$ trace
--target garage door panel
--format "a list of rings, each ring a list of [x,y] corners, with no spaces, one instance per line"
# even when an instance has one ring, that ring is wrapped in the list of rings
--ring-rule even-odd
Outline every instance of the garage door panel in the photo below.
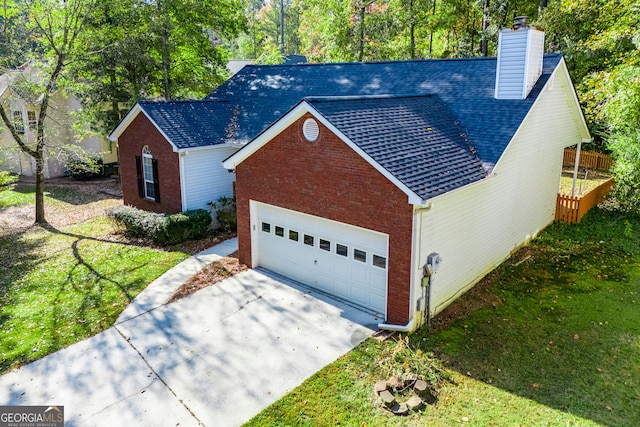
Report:
[[[252,212],[252,223],[257,224],[256,231],[253,235],[253,242],[257,251],[257,264],[326,292],[383,313],[386,309],[387,278],[386,261],[382,262],[382,269],[379,259],[386,260],[388,251],[388,236],[380,233],[256,202]],[[377,267],[374,263],[373,254],[378,254]]]

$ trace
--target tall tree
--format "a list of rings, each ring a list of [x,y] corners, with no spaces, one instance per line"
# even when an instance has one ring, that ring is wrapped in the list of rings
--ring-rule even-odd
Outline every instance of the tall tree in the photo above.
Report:
[[[157,98],[172,99],[199,98],[210,92],[226,78],[226,53],[221,44],[221,39],[234,37],[244,26],[245,21],[242,3],[238,0],[111,0],[99,3],[81,40],[86,53],[74,66],[74,73],[83,84],[76,87],[76,93],[83,101],[85,120],[101,133],[106,134],[116,126],[129,108],[142,98]]]
[[[43,61],[38,61],[35,67],[40,73],[39,78],[19,81],[23,86],[21,92],[39,103],[39,112],[37,120],[35,143],[29,144],[15,127],[13,122],[7,115],[5,105],[0,104],[0,117],[11,133],[20,150],[33,158],[36,164],[36,186],[35,223],[46,224],[44,205],[44,180],[45,150],[50,143],[45,132],[45,125],[49,112],[51,96],[57,91],[67,65],[77,57],[79,52],[77,41],[87,17],[91,12],[94,5],[94,0],[68,0],[64,1],[48,0],[23,0],[18,3],[26,8],[28,21],[23,23],[30,31],[33,38],[42,54]],[[17,0],[13,4],[18,4]]]

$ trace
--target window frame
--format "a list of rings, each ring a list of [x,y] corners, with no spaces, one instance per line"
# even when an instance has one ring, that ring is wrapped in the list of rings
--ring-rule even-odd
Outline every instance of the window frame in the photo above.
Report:
[[[155,178],[153,168],[153,157],[150,149],[148,145],[145,145],[142,150],[142,166],[144,190],[144,197],[149,200],[156,201],[155,188]],[[149,190],[151,188],[151,196]]]
[[[13,110],[13,126],[16,132],[20,134],[24,134],[25,132],[25,124],[23,112],[20,110]]]
[[[38,118],[35,110],[27,110],[27,125],[30,131],[35,131],[37,128]],[[29,116],[33,113],[33,119]]]

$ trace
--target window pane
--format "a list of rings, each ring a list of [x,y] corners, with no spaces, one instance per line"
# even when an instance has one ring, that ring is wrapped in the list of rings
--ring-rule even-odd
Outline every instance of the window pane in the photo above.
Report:
[[[330,245],[330,241],[322,239],[319,240],[319,245],[320,249],[327,251],[329,251],[331,250]]]
[[[386,267],[386,258],[381,256],[375,255],[374,253],[373,258],[373,260],[372,261],[374,266],[379,267],[385,269]]]
[[[145,182],[146,196],[147,197],[151,199],[155,199],[155,190],[153,182]]]
[[[304,236],[304,244],[311,246],[314,246],[314,237],[306,234]]]
[[[37,122],[36,113],[35,111],[27,111],[28,125],[30,130],[35,130],[37,126]]]
[[[144,173],[144,177],[145,181],[148,181],[153,182],[153,175],[152,158],[144,156],[143,159]]]
[[[354,249],[354,259],[361,262],[366,262],[366,252],[358,249]]]
[[[13,124],[16,131],[20,133],[24,133],[24,123],[22,113],[21,111],[14,111],[13,114]]]
[[[348,256],[348,247],[344,245],[338,244],[336,244],[336,252],[338,255],[345,256],[345,257]]]
[[[289,239],[294,241],[298,241],[299,239],[299,234],[297,231],[289,230]]]
[[[279,226],[275,226],[275,235],[280,237],[284,237],[284,228]]]
[[[269,223],[263,222],[261,228],[263,232],[265,232],[270,233],[271,225]]]

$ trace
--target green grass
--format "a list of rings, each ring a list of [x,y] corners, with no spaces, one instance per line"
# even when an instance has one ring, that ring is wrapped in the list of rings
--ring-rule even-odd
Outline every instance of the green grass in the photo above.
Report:
[[[393,340],[380,343],[369,340],[318,373],[249,422],[250,426],[293,425],[402,426],[519,426],[549,425],[554,426],[634,426],[640,419],[640,249],[640,220],[594,209],[578,225],[554,224],[526,249],[533,257],[519,264],[507,262],[494,271],[484,286],[502,300],[500,305],[479,309],[437,333],[420,330],[408,338],[416,357],[431,353],[451,376],[451,381],[445,381],[437,403],[427,407],[423,413],[393,418],[375,404],[373,383],[384,376],[380,361],[396,344]]]
[[[595,172],[590,178],[588,175],[587,179],[584,179],[584,173],[578,175],[578,179],[576,180],[575,195],[577,196],[581,196],[594,189],[609,179],[610,177],[597,172]],[[573,176],[568,174],[563,174],[561,177],[559,193],[567,195],[571,195],[571,192],[573,184]]]
[[[37,228],[29,232],[0,237],[0,355],[0,373],[37,359],[97,333],[111,326],[130,301],[153,280],[169,268],[186,258],[187,254],[111,242],[103,238],[113,231],[114,224],[104,218],[99,218],[59,230]],[[8,199],[17,200],[18,196],[12,195]]]
[[[76,205],[89,203],[100,199],[95,193],[81,191],[74,187],[56,186],[45,186],[45,206],[63,207],[70,204]],[[20,184],[4,191],[0,191],[0,209],[12,206],[17,206],[35,203],[35,186],[26,184]]]

